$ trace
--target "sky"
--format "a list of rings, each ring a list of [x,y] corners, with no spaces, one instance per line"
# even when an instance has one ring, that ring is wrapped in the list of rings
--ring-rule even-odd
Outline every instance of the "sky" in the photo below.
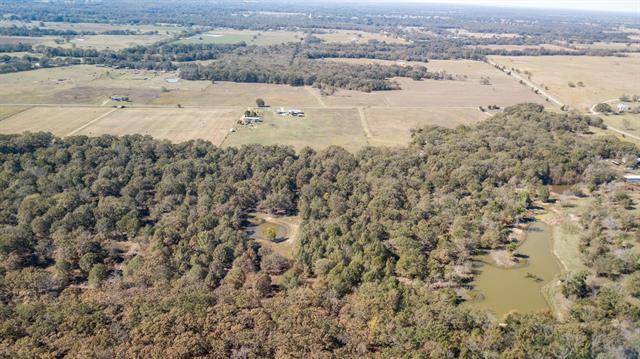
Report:
[[[431,3],[454,4],[481,5],[498,6],[542,8],[557,9],[591,10],[600,11],[635,12],[640,16],[640,0],[396,0],[399,2],[414,2]],[[387,0],[384,2],[393,2],[393,0]]]

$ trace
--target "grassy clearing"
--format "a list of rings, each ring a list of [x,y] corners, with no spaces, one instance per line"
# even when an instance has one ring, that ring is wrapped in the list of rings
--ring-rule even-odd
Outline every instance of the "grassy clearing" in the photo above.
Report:
[[[273,45],[291,42],[300,42],[304,37],[301,32],[283,31],[261,31],[245,30],[223,29],[218,29],[184,39],[179,40],[178,43],[193,44],[234,44],[244,42],[249,45]]]
[[[240,116],[240,109],[227,109],[223,110],[201,109],[140,109],[128,108],[116,111],[83,129],[76,134],[80,135],[97,136],[104,134],[120,135],[131,134],[149,135],[161,139],[166,139],[176,143],[196,139],[204,139],[217,145],[221,144],[231,127]]]
[[[349,105],[368,106],[409,107],[473,107],[495,105],[503,107],[524,102],[531,102],[547,104],[542,98],[520,84],[512,78],[484,62],[464,60],[433,60],[428,63],[357,59],[328,59],[327,61],[336,61],[361,64],[374,63],[383,64],[420,65],[425,66],[432,71],[444,71],[450,74],[454,74],[458,80],[452,81],[440,81],[430,80],[416,81],[406,78],[393,79],[400,84],[402,90],[368,93],[340,90],[333,96],[326,97],[324,101],[329,107]],[[484,85],[480,82],[482,77],[488,77],[491,85]]]
[[[633,79],[640,71],[640,57],[623,57],[559,56],[529,56],[515,57],[491,56],[493,61],[510,69],[515,68],[522,72],[527,71],[532,73],[531,80],[539,85],[543,84],[549,88],[550,93],[558,96],[560,100],[579,110],[587,110],[595,103],[617,98],[623,94],[633,94],[639,92],[638,81]],[[577,83],[583,82],[584,86],[569,87],[569,82]]]
[[[466,108],[450,108],[446,109],[434,108],[405,108],[401,109],[385,108],[367,108],[365,111],[366,117],[372,136],[370,140],[370,145],[399,146],[405,146],[409,143],[411,136],[411,130],[417,128],[429,125],[433,125],[451,128],[455,128],[459,125],[468,125],[476,123],[485,117],[479,110]]]
[[[605,124],[610,125],[618,129],[635,135],[640,137],[640,114],[626,114],[620,115],[599,116],[604,120]],[[640,104],[634,104],[634,106],[640,106]],[[640,88],[638,90],[640,93]]]
[[[105,50],[107,49],[118,50],[131,47],[143,45],[150,45],[154,43],[169,39],[169,36],[159,34],[157,35],[90,35],[75,37],[60,45],[56,44],[44,44],[50,46],[59,46],[65,48],[69,48],[73,47],[90,49]]]
[[[266,104],[272,107],[312,107],[321,106],[320,101],[304,87],[295,87],[283,85],[248,83],[218,82],[214,83],[203,81],[181,81],[172,91],[163,93],[156,99],[150,102],[151,104],[164,105],[173,105],[179,103],[183,105],[202,106],[255,106],[257,97],[265,100]],[[200,84],[195,88],[184,87],[192,84]]]
[[[341,146],[351,151],[355,151],[367,144],[365,134],[361,125],[357,109],[303,109],[307,115],[301,118],[286,116],[280,116],[269,110],[264,111],[264,122],[259,124],[255,128],[247,127],[238,127],[237,132],[229,134],[222,146],[237,146],[254,143],[266,145],[288,145],[298,149],[308,146],[317,149],[323,149],[332,145]]]
[[[573,44],[576,48],[581,49],[596,49],[619,50],[627,50],[636,52],[640,50],[640,44],[636,43],[623,43],[601,42],[596,42],[591,44]]]
[[[22,133],[27,131],[32,132],[37,132],[41,131],[50,132],[58,136],[65,136],[76,129],[84,125],[90,121],[106,113],[113,109],[107,108],[80,108],[62,107],[58,108],[42,107],[34,107],[17,114],[0,122],[0,132],[5,134]]]
[[[382,33],[376,33],[353,30],[330,30],[329,32],[322,34],[313,34],[317,37],[326,42],[337,43],[366,43],[369,41],[374,40],[382,42],[398,44],[405,44],[409,42],[402,38],[389,36]]]
[[[259,219],[285,227],[287,231],[287,238],[285,241],[278,243],[263,239],[256,239],[260,244],[273,250],[274,252],[279,254],[288,259],[293,259],[298,245],[298,235],[301,219],[299,216],[273,216],[262,213],[255,213],[254,216]]]
[[[0,74],[0,101],[4,103],[53,104],[101,104],[112,95],[122,95],[129,96],[134,104],[149,104],[166,91],[181,90],[190,92],[190,96],[204,96],[200,93],[211,83],[203,81],[180,81],[174,84],[168,83],[165,79],[176,77],[175,73],[160,73],[151,71],[129,70],[118,70],[86,65],[41,69],[25,72],[4,74]]]

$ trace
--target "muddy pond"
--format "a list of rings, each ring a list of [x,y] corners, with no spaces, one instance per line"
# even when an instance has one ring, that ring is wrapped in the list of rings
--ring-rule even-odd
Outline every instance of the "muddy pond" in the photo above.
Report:
[[[522,313],[538,312],[550,308],[542,294],[542,287],[551,282],[561,269],[558,261],[553,252],[552,228],[546,224],[538,221],[531,224],[527,232],[527,237],[523,244],[516,251],[524,257],[521,265],[513,268],[503,268],[492,265],[489,256],[482,256],[477,259],[475,269],[479,271],[473,283],[476,298],[469,302],[473,307],[490,311],[500,320],[513,310]]]

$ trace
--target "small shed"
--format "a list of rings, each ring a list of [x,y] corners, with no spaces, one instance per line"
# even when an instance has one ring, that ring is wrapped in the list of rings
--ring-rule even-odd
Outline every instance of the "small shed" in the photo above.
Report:
[[[627,104],[621,103],[617,105],[617,111],[619,112],[623,112],[627,110],[628,108]]]

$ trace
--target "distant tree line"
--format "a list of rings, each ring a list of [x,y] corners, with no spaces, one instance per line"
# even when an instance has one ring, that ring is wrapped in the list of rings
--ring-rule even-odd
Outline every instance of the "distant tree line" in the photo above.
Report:
[[[66,66],[76,65],[81,63],[80,59],[72,58],[53,58],[41,57],[26,55],[20,57],[16,56],[0,55],[0,73],[8,73],[33,70],[33,69],[42,68]]]
[[[389,66],[373,64],[367,65],[358,65],[333,62],[297,61],[291,65],[272,63],[261,64],[248,59],[234,57],[215,61],[206,65],[186,65],[181,67],[180,75],[183,79],[192,80],[232,81],[237,82],[286,84],[293,86],[301,86],[305,85],[323,88],[339,88],[369,92],[374,91],[399,89],[398,85],[389,79],[393,77],[407,77],[417,80],[428,78],[443,79],[441,74],[429,72],[425,66],[403,66],[393,65]]]

